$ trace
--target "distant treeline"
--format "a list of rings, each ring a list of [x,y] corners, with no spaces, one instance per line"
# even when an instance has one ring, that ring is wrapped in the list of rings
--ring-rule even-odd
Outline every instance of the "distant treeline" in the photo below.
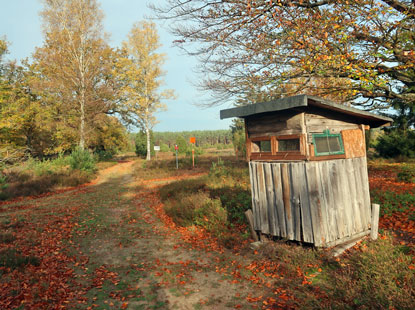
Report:
[[[154,145],[159,145],[166,144],[170,148],[175,144],[180,137],[184,138],[188,142],[191,136],[196,138],[196,146],[200,147],[215,146],[219,144],[223,144],[227,145],[232,144],[232,133],[230,129],[226,130],[200,130],[192,131],[170,132],[153,132]]]

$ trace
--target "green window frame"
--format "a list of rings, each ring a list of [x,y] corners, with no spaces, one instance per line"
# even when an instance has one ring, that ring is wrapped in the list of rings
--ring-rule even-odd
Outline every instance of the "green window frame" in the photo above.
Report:
[[[322,132],[324,133],[314,134],[312,136],[313,140],[314,150],[315,156],[339,155],[345,154],[344,147],[341,134],[330,134],[330,130],[326,130]],[[324,144],[324,139],[327,141],[325,146],[326,146],[325,150],[323,151],[317,146],[323,141]],[[331,151],[330,146],[333,146],[333,142],[334,142],[334,144],[338,146],[335,150]]]

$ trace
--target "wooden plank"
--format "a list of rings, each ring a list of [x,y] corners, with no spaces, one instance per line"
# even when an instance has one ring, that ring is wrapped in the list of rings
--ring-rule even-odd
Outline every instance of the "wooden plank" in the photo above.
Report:
[[[338,162],[340,181],[340,188],[342,193],[344,209],[345,220],[344,220],[346,232],[346,235],[349,236],[353,235],[353,212],[352,205],[350,199],[349,186],[348,175],[346,169],[346,159],[338,161]]]
[[[328,128],[330,129],[330,133],[339,133],[343,130],[348,130],[357,129],[358,127],[357,125],[351,124],[344,124],[346,125],[340,124],[336,124],[330,121],[326,121],[320,122],[316,121],[311,123],[307,123],[307,127],[310,133],[321,133]]]
[[[254,221],[254,229],[256,230],[260,230],[261,228],[260,220],[259,205],[258,193],[257,180],[256,165],[258,165],[254,162],[250,162],[249,165],[251,169],[250,170],[251,185],[252,195],[252,205]]]
[[[259,241],[258,235],[254,228],[254,223],[253,214],[251,209],[248,209],[245,213],[246,218],[247,218],[252,237],[255,242]]]
[[[313,161],[323,161],[339,159],[344,159],[346,158],[345,154],[331,155],[318,156],[314,156],[314,147],[310,147],[310,151],[311,151],[313,155],[311,157],[310,155],[310,160]]]
[[[282,186],[283,194],[284,210],[286,223],[287,233],[287,237],[289,240],[293,240],[294,238],[293,216],[291,208],[291,189],[289,173],[289,168],[288,164],[284,163],[281,166]]]
[[[249,137],[252,138],[260,137],[266,135],[270,136],[287,135],[296,135],[301,134],[301,129],[290,129],[282,128],[278,130],[276,129],[278,128],[272,128],[272,130],[268,129],[264,129],[264,131],[258,130],[258,132],[251,132],[249,133]]]
[[[255,194],[254,173],[254,162],[249,162],[248,164],[249,168],[249,172],[251,189],[251,201],[253,216],[253,223],[254,229],[256,229],[258,228],[256,222],[255,209],[256,211],[255,200]]]
[[[318,171],[319,187],[320,199],[320,203],[322,222],[322,231],[321,233],[324,238],[325,242],[329,242],[335,239],[337,235],[337,231],[333,229],[335,228],[331,223],[330,219],[331,219],[329,212],[330,207],[330,203],[332,203],[332,198],[330,197],[331,193],[331,189],[329,187],[330,183],[329,176],[330,174],[328,168],[328,161],[323,161],[316,163]]]
[[[265,234],[269,234],[270,233],[269,228],[268,211],[267,204],[266,188],[265,183],[264,168],[264,164],[262,163],[257,163],[257,169],[258,187],[259,201],[259,205],[261,226],[261,233]]]
[[[359,203],[360,213],[361,217],[362,229],[365,230],[369,229],[370,223],[370,217],[368,212],[367,212],[364,194],[365,190],[364,181],[363,179],[361,167],[362,163],[361,158],[354,158],[353,160],[355,172],[356,182],[356,187],[358,191],[357,194],[359,197]]]
[[[370,200],[369,183],[366,157],[363,157],[359,159],[362,179],[363,195],[364,201],[364,207],[367,218],[368,223],[370,226],[371,216],[371,204]]]
[[[355,234],[364,230],[362,227],[360,212],[359,207],[357,195],[356,180],[355,178],[354,167],[353,161],[350,159],[346,159],[346,169],[349,191],[348,189],[349,194],[351,207],[353,216],[353,226],[352,224],[353,229],[352,233]]]
[[[281,176],[281,164],[277,163],[273,163],[271,167],[272,167],[273,178],[274,184],[274,188],[276,204],[276,209],[278,221],[278,224],[279,236],[286,238],[287,236],[287,232],[285,216],[284,207],[283,194]]]
[[[308,162],[306,165],[306,172],[308,191],[309,195],[310,207],[311,220],[313,229],[314,239],[314,246],[320,246],[324,244],[324,240],[322,239],[321,230],[322,232],[321,223],[321,216],[319,192],[318,186],[317,171],[316,162]]]
[[[353,158],[352,161],[354,169],[354,173],[356,186],[356,197],[358,209],[358,214],[360,215],[361,229],[365,231],[365,230],[369,229],[369,221],[365,206],[364,190],[363,181],[360,165],[362,164],[361,158]]]
[[[326,127],[332,129],[335,127],[348,129],[359,128],[359,125],[350,120],[349,116],[335,112],[325,111],[321,110],[317,108],[311,108],[307,110],[305,117],[305,121],[309,131],[313,131],[311,127],[315,127],[319,128],[319,131],[326,129]]]
[[[370,230],[367,230],[356,234],[352,236],[348,236],[340,239],[338,239],[332,242],[325,244],[325,247],[331,247],[348,242],[355,239],[361,238],[369,234],[370,234]]]
[[[372,240],[376,240],[378,237],[378,229],[379,215],[379,211],[380,207],[379,204],[372,204],[371,223],[371,238]]]
[[[246,145],[246,161],[250,161],[251,153],[252,142],[251,141],[248,134],[247,120],[244,120],[245,133]]]
[[[366,156],[366,148],[367,150],[366,141],[366,135],[365,130],[366,130],[365,128],[366,126],[362,124],[358,127],[361,129],[362,136],[363,146],[364,152],[365,150],[364,156]]]
[[[329,179],[331,186],[333,198],[333,205],[335,209],[335,215],[338,231],[338,238],[342,238],[346,236],[345,226],[344,221],[344,216],[345,218],[344,211],[343,198],[342,193],[340,187],[340,181],[341,177],[338,170],[337,164],[337,160],[333,160],[328,162],[330,173]]]
[[[264,163],[265,185],[266,185],[267,207],[268,215],[269,231],[271,235],[276,236],[277,236],[277,233],[278,219],[276,215],[275,204],[274,185],[272,173],[271,164],[269,163]]]
[[[327,192],[326,197],[328,208],[328,220],[329,218],[328,226],[330,230],[332,240],[339,238],[339,232],[337,220],[337,209],[336,202],[334,198],[332,185],[331,180],[331,166],[329,162],[326,162],[324,166],[323,167],[324,173],[326,176]]]
[[[259,115],[254,115],[249,117],[248,120],[249,120],[247,130],[248,128],[249,137],[254,137],[258,135],[276,135],[280,133],[283,134],[301,133],[301,113],[297,111],[292,110],[288,111],[281,111],[277,113],[271,113]]]
[[[301,123],[300,121],[302,135],[302,139],[301,143],[302,149],[302,153],[306,155],[307,159],[309,158],[310,154],[309,155],[308,141],[307,128],[305,122],[305,112],[301,113]]]
[[[291,203],[293,218],[294,240],[302,241],[302,235],[301,231],[302,227],[301,214],[301,202],[300,197],[301,185],[304,181],[304,176],[301,170],[301,163],[289,163],[290,170],[289,168],[290,173],[291,185]]]
[[[306,173],[306,163],[302,162],[297,164],[299,168],[299,172],[301,179],[299,183],[300,203],[301,220],[302,232],[302,238],[304,242],[314,243],[313,230],[311,216],[310,204]]]

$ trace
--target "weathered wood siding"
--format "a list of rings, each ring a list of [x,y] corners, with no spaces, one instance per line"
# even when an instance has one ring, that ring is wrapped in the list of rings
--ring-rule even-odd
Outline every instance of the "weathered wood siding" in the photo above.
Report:
[[[351,237],[368,233],[370,227],[371,215],[366,157],[314,162],[259,162],[251,161],[249,165],[252,191],[252,200],[254,219],[254,228],[262,233],[294,240],[313,243],[317,246],[331,246]]]
[[[280,111],[277,113],[271,113],[263,115],[255,115],[245,118],[246,130],[249,138],[253,138],[257,137],[277,135],[283,135],[300,134],[302,133],[303,121],[302,114],[301,112],[289,110],[290,111]]]

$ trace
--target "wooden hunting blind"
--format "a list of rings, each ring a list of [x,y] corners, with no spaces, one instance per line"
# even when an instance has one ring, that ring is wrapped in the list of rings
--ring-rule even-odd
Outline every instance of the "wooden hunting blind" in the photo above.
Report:
[[[365,131],[371,127],[378,127],[387,125],[393,120],[344,105],[337,104],[314,96],[300,95],[272,101],[223,110],[219,113],[221,118],[239,117],[245,119],[246,144],[252,193],[252,205],[255,230],[262,234],[280,237],[326,247],[333,246],[370,233],[371,211],[366,156]]]

